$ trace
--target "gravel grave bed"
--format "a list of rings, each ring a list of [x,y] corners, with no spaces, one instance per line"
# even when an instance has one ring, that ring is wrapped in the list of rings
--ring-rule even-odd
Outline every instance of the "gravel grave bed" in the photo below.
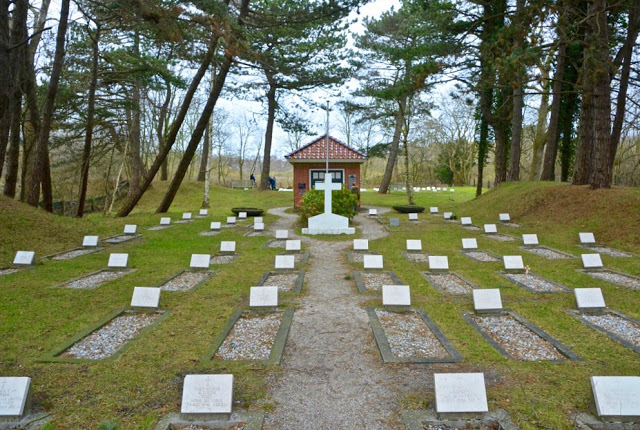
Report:
[[[208,278],[212,273],[207,271],[199,272],[185,271],[173,278],[168,281],[161,286],[161,289],[165,291],[185,291],[189,290],[193,288],[198,284]]]
[[[210,260],[210,264],[216,264],[220,265],[224,264],[228,264],[234,261],[239,256],[236,254],[222,254],[220,255],[213,255]]]
[[[478,425],[478,426],[470,424],[466,424],[462,427],[456,426],[453,427],[447,424],[427,424],[424,426],[424,430],[501,430],[502,428],[500,424],[484,425]]]
[[[249,231],[249,232],[245,234],[245,236],[250,237],[254,237],[265,236],[264,232],[258,231]]]
[[[499,241],[502,242],[515,241],[518,240],[514,237],[506,235],[500,234],[485,234],[484,236],[493,240]]]
[[[155,226],[147,228],[147,230],[154,231],[166,229],[171,227],[171,225],[157,225],[159,226]]]
[[[270,241],[266,244],[267,249],[268,248],[285,248],[286,246],[286,240],[284,239],[274,239]]]
[[[571,259],[572,256],[548,248],[542,247],[523,247],[521,248],[531,253],[551,260],[562,259]]]
[[[7,268],[3,269],[0,269],[0,276],[8,275],[14,273],[16,273],[21,270],[17,268]]]
[[[117,244],[129,241],[134,239],[138,236],[130,235],[118,235],[113,237],[105,239],[102,241],[111,244]],[[150,229],[147,230],[151,230],[151,227]]]
[[[640,289],[640,280],[632,277],[617,273],[608,271],[588,271],[587,274],[592,277],[610,282],[615,284],[637,290]]]
[[[294,257],[294,262],[295,264],[299,264],[303,259],[305,257],[305,253],[303,252],[299,252],[301,253],[289,254],[279,254],[282,255],[293,255]]]
[[[130,272],[129,270],[113,271],[109,270],[105,270],[70,282],[63,285],[67,288],[76,289],[94,289],[98,287],[104,283],[114,280],[123,276]]]
[[[633,257],[633,254],[606,247],[600,246],[590,246],[589,249],[595,252],[605,254],[614,257],[624,257],[626,258]]]
[[[391,276],[389,273],[381,273],[361,272],[360,276],[367,290],[381,290],[383,285],[396,285],[397,283]]]
[[[201,236],[214,236],[219,234],[221,232],[218,230],[211,230],[203,232],[202,232],[197,235]]]
[[[55,255],[55,256],[51,257],[52,260],[66,260],[70,259],[91,253],[97,251],[94,249],[76,249],[78,250],[73,250]]]
[[[351,251],[349,255],[353,263],[363,263],[364,257],[364,255],[373,255],[375,254],[361,252]]]
[[[619,316],[611,314],[606,314],[602,315],[584,315],[582,316],[586,321],[603,329],[621,338],[635,346],[640,347],[640,326],[633,322]]]
[[[503,223],[499,224],[501,225],[514,228],[519,228],[520,226],[519,224],[515,223],[507,222],[509,223]]]
[[[149,314],[144,313],[140,314],[122,315],[115,318],[107,324],[76,343],[64,352],[61,356],[67,358],[87,359],[96,360],[107,358],[115,353],[125,344],[132,339],[143,329],[160,317],[160,314]]]
[[[176,424],[170,426],[170,430],[241,430],[246,428],[246,423],[239,423],[229,427],[215,427],[204,425],[196,424],[174,425]]]
[[[554,360],[561,360],[565,358],[552,344],[543,339],[510,315],[502,316],[472,316],[472,319],[496,341],[506,352],[516,360],[529,361]]]
[[[175,221],[174,224],[184,224],[193,222],[193,220],[177,220],[179,221]]]
[[[401,358],[417,357],[424,358],[446,358],[451,356],[433,333],[423,319],[416,312],[404,313],[389,312],[376,309],[375,311],[389,343],[392,352],[396,357]]]
[[[473,286],[456,275],[449,273],[440,274],[428,273],[423,274],[429,282],[442,292],[446,294],[460,295],[467,294],[472,294]]]
[[[428,256],[430,256],[426,253],[422,253],[406,252],[405,255],[406,259],[410,262],[415,263],[427,263],[428,261]]]
[[[297,273],[272,273],[266,278],[262,284],[263,286],[274,287],[278,287],[278,291],[292,291],[295,289],[299,274]]]
[[[559,286],[533,274],[514,274],[508,273],[503,275],[513,282],[523,284],[527,288],[534,291],[539,292],[562,292],[567,291]]]
[[[484,251],[466,251],[463,253],[469,257],[482,262],[493,262],[500,261],[499,259]]]
[[[465,229],[471,231],[480,231],[481,229],[480,227],[474,226],[461,226]]]
[[[263,314],[257,314],[245,313],[237,320],[232,329],[216,352],[213,358],[226,361],[243,360],[266,360],[269,358],[274,341],[283,317],[282,311],[277,313]]]

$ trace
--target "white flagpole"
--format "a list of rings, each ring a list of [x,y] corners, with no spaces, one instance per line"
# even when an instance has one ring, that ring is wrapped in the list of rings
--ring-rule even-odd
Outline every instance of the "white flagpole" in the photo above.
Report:
[[[327,180],[329,172],[329,101],[327,101],[326,110],[327,108],[326,129],[326,161],[326,162],[325,182],[327,182]]]

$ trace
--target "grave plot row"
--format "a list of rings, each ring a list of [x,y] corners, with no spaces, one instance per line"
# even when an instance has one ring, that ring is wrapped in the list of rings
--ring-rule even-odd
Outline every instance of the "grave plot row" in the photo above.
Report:
[[[477,287],[472,283],[468,281],[461,276],[455,273],[422,272],[423,277],[428,281],[428,283],[441,293],[447,295],[460,295],[471,294],[472,290]]]
[[[292,271],[284,273],[274,271],[270,271],[263,274],[258,282],[258,285],[263,286],[278,286],[279,291],[300,293],[301,292],[304,281],[305,272],[301,271]]]
[[[191,269],[186,270],[182,270],[159,283],[158,287],[165,291],[177,292],[194,290],[201,286],[211,279],[217,272],[213,270]]]
[[[380,291],[384,285],[400,285],[402,283],[395,273],[388,271],[365,272],[359,271],[353,271],[352,273],[359,292],[363,293],[367,291]]]
[[[82,246],[80,247],[50,255],[43,257],[43,259],[49,259],[59,261],[63,260],[67,260],[101,251],[105,249],[98,246],[99,236],[85,236],[83,239]]]
[[[135,271],[135,269],[128,269],[128,254],[124,253],[111,253],[109,257],[107,268],[90,273],[55,286],[53,288],[87,289],[94,289],[106,283],[122,277]]]
[[[626,252],[617,250],[597,244],[594,234],[590,232],[580,232],[579,235],[580,246],[584,248],[594,252],[608,255],[612,257],[628,258],[633,257],[633,254]]]
[[[17,251],[13,261],[13,266],[0,267],[0,276],[16,273],[26,268],[33,268],[35,264],[35,251]]]

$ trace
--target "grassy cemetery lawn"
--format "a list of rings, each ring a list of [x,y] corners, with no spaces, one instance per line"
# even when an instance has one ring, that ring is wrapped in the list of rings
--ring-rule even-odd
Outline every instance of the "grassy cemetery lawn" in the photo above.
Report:
[[[269,412],[273,406],[264,400],[270,375],[279,373],[278,366],[261,363],[202,360],[235,311],[249,307],[249,287],[256,285],[262,274],[273,269],[275,256],[285,249],[262,247],[271,236],[244,236],[254,221],[248,219],[211,237],[198,235],[213,221],[225,222],[233,207],[283,208],[293,205],[291,192],[262,192],[212,188],[209,216],[163,230],[149,231],[145,228],[158,225],[161,215],[153,213],[167,185],[158,183],[148,192],[132,215],[124,219],[94,214],[80,220],[53,216],[0,196],[0,267],[10,265],[17,250],[36,251],[36,268],[0,277],[0,376],[31,376],[35,406],[53,414],[47,430],[91,428],[152,429],[162,415],[180,410],[183,376],[196,373],[234,373],[234,408]],[[640,376],[640,358],[637,353],[580,322],[564,310],[576,308],[573,292],[533,293],[499,275],[503,262],[478,262],[460,253],[462,238],[477,238],[478,249],[497,255],[521,255],[533,273],[570,288],[601,287],[608,308],[640,320],[640,292],[582,274],[581,254],[591,252],[579,246],[578,232],[593,232],[598,244],[633,254],[629,259],[601,254],[605,268],[640,277],[640,189],[593,190],[549,183],[517,183],[505,185],[475,200],[475,188],[462,187],[440,192],[422,191],[415,193],[415,204],[427,207],[417,221],[408,221],[407,215],[391,211],[378,216],[387,227],[392,217],[400,218],[400,228],[390,228],[389,236],[369,242],[369,249],[384,256],[384,270],[392,271],[411,291],[412,306],[425,311],[464,358],[460,363],[418,364],[427,372],[485,372],[489,410],[505,409],[521,429],[572,429],[571,414],[590,411],[591,397],[590,376]],[[73,338],[119,309],[129,307],[134,286],[155,286],[189,266],[191,254],[218,254],[221,241],[236,241],[238,258],[228,265],[211,265],[217,273],[193,291],[161,292],[160,307],[171,314],[130,342],[125,352],[113,359],[69,363],[41,361],[46,355],[65,346]],[[474,312],[470,295],[447,295],[430,285],[422,274],[430,269],[427,263],[410,263],[404,255],[407,239],[421,239],[424,254],[448,257],[449,270],[480,288],[500,288],[504,308],[510,309],[581,357],[580,361],[544,362],[515,361],[499,354],[461,314]],[[121,233],[125,224],[137,224],[142,238],[117,245],[102,245],[106,250],[64,261],[40,260],[43,256],[79,247],[84,235],[99,235],[101,239]],[[128,253],[133,272],[88,291],[58,287],[67,281],[106,268],[109,253]],[[167,216],[179,221],[185,211],[197,216],[202,197],[201,184],[185,183]],[[523,233],[537,234],[541,245],[576,257],[552,261],[521,249]],[[514,242],[500,242],[461,227],[459,219],[471,216],[473,225],[498,224],[498,233],[518,237]],[[406,195],[400,191],[384,196],[369,190],[361,193],[364,206],[388,207],[406,203]],[[404,409],[423,409],[434,405],[433,391],[425,389],[401,400]],[[280,292],[280,308],[290,307],[298,292]],[[507,211],[518,228],[500,225],[497,214]],[[368,292],[367,306],[380,306],[379,292]],[[442,217],[443,211],[453,212],[459,220],[446,222]],[[277,217],[263,213],[267,229]],[[429,215],[430,206],[438,206],[440,216]],[[352,294],[360,294],[353,280]]]

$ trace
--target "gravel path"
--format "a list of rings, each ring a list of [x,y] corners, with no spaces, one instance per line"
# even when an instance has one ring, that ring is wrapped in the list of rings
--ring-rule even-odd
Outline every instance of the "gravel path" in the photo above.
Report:
[[[279,373],[272,376],[266,402],[274,408],[266,417],[263,430],[288,429],[294,430],[316,429],[347,430],[357,429],[378,430],[399,430],[405,427],[399,423],[400,402],[409,394],[423,393],[432,386],[431,373],[418,365],[384,366],[368,323],[368,315],[361,305],[372,298],[357,293],[353,281],[345,279],[352,271],[344,262],[344,252],[352,247],[352,237],[345,237],[344,241],[323,241],[303,236],[304,248],[313,250],[306,278],[308,283],[304,297],[299,298]],[[365,238],[372,240],[386,235],[384,226],[359,214],[357,220]],[[284,209],[271,209],[270,213],[282,217],[269,228],[274,229],[288,228],[291,233],[298,216],[284,213]]]

